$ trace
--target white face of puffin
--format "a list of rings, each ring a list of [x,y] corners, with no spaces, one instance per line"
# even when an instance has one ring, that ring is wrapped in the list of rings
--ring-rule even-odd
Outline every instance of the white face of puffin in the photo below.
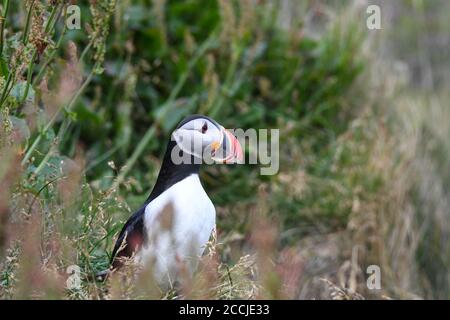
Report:
[[[215,162],[218,163],[243,163],[243,154],[241,146],[239,142],[233,134],[220,125],[205,118],[201,117],[190,120],[174,131],[172,135],[178,145],[182,151],[201,159],[207,163]]]

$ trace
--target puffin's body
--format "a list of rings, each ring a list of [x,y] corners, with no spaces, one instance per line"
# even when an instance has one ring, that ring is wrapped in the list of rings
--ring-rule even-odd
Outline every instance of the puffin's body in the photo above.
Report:
[[[169,142],[157,180],[151,193],[144,205],[129,218],[119,235],[114,248],[111,261],[113,270],[122,267],[124,257],[128,258],[133,257],[136,262],[144,266],[150,263],[156,282],[163,287],[172,286],[181,267],[193,272],[215,226],[215,208],[204,189],[200,181],[199,172],[201,165],[198,152],[192,147],[197,141],[201,147],[201,153],[212,153],[213,160],[221,163],[242,161],[242,151],[239,143],[230,133],[210,118],[198,115],[186,117],[178,126]],[[189,155],[187,163],[179,163],[174,156],[178,151]],[[219,148],[223,148],[220,156],[214,154]]]

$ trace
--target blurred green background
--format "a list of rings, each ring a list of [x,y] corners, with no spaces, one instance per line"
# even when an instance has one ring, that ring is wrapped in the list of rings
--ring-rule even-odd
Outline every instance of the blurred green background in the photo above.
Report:
[[[263,213],[278,231],[274,243],[275,265],[286,249],[293,250],[302,263],[292,298],[326,298],[328,293],[318,279],[324,278],[367,297],[422,298],[450,298],[449,191],[450,130],[448,102],[450,30],[449,1],[374,1],[382,10],[382,30],[367,30],[367,1],[242,1],[100,0],[75,2],[81,7],[81,30],[64,29],[64,1],[2,1],[9,4],[2,47],[0,82],[2,122],[2,147],[20,143],[23,149],[21,177],[9,188],[8,223],[19,223],[35,211],[42,212],[42,247],[55,233],[67,240],[65,255],[55,263],[60,269],[75,262],[87,273],[105,268],[115,237],[127,217],[143,203],[154,184],[171,131],[186,114],[199,113],[209,115],[228,128],[280,128],[280,172],[273,176],[261,176],[257,165],[205,167],[201,174],[204,186],[217,208],[221,262],[233,267],[250,248],[255,212]],[[15,297],[14,267],[14,263],[2,262],[1,297]],[[374,292],[365,288],[366,269],[370,263],[381,266],[384,289]],[[67,186],[60,187],[57,181],[75,171],[82,176],[79,188],[72,188],[74,198],[66,202]],[[20,261],[20,246],[10,234],[2,245],[5,260]],[[74,297],[96,298],[91,284],[86,283],[83,292],[73,293]],[[235,292],[229,298],[252,296]]]

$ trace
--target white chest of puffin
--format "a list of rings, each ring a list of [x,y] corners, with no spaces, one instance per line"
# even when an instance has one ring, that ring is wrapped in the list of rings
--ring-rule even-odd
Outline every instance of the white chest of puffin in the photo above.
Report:
[[[144,205],[128,219],[121,231],[115,245],[112,256],[111,265],[113,270],[122,268],[123,258],[133,257],[136,262],[144,266],[150,262],[154,278],[159,285],[164,288],[170,287],[175,281],[180,268],[186,268],[193,272],[214,228],[216,213],[215,208],[200,182],[199,173],[202,162],[208,157],[216,163],[237,163],[243,160],[242,148],[236,138],[228,131],[212,119],[201,115],[192,115],[182,120],[173,133],[168,145],[157,180],[151,193]],[[180,154],[185,156],[183,163],[175,157]]]
[[[196,268],[197,257],[201,256],[208,241],[215,225],[215,219],[216,213],[215,208],[202,186],[198,174],[192,174],[172,186],[148,204],[145,209],[144,220],[144,226],[147,231],[147,235],[152,238],[148,245],[143,247],[137,256],[140,262],[144,263],[150,259],[154,261],[155,278],[172,283],[176,275],[180,263],[184,263],[192,272]],[[172,220],[165,226],[164,218],[159,218],[159,214],[163,212],[172,216],[166,218]]]

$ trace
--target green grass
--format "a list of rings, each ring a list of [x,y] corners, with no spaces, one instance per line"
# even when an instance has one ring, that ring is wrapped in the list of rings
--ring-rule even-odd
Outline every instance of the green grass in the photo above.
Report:
[[[0,298],[104,299],[109,298],[175,298],[177,294],[193,298],[356,298],[355,290],[367,298],[394,297],[448,298],[450,286],[447,273],[449,263],[448,232],[448,122],[445,89],[412,87],[416,81],[403,81],[395,74],[392,59],[381,61],[364,49],[377,47],[358,20],[364,9],[350,5],[343,10],[324,5],[325,25],[319,37],[309,33],[311,22],[305,18],[318,12],[312,3],[293,14],[290,28],[282,27],[278,1],[267,1],[255,6],[246,1],[125,1],[97,0],[96,5],[82,4],[82,30],[65,29],[63,1],[50,5],[45,1],[34,1],[32,6],[4,0],[1,12],[3,36],[0,59]],[[160,293],[145,275],[137,283],[129,273],[103,284],[88,280],[89,276],[107,268],[114,241],[125,220],[145,200],[155,180],[166,143],[173,127],[188,113],[205,113],[230,128],[281,128],[280,172],[273,176],[259,176],[259,166],[209,166],[202,171],[203,182],[217,208],[217,238],[213,240],[196,276],[182,278],[183,288],[180,292]],[[383,289],[374,293],[365,287],[366,266],[377,263],[382,269]],[[79,265],[82,279],[80,290],[66,290],[67,266]],[[432,15],[437,8],[403,5],[414,14]],[[389,34],[378,35],[378,44],[392,44]],[[404,40],[412,36],[404,26]]]

